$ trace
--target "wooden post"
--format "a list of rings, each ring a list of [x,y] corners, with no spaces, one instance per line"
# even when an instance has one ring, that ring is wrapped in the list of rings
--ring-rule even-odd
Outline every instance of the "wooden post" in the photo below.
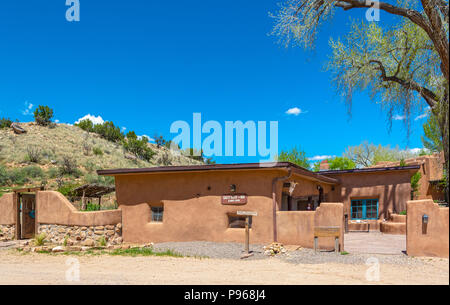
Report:
[[[102,197],[101,196],[99,197],[98,198],[99,210],[101,206],[101,199]]]
[[[335,253],[338,254],[339,250],[339,237],[335,237]]]
[[[317,252],[318,244],[318,238],[316,235],[314,238],[314,252],[316,253]]]
[[[249,252],[249,218],[252,216],[246,216],[245,225],[245,252],[248,256]]]
[[[81,210],[85,210],[86,209],[85,200],[85,190],[83,190],[82,201],[82,203]]]

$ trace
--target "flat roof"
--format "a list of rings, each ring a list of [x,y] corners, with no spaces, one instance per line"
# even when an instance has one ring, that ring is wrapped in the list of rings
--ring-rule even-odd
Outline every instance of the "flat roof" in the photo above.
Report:
[[[345,174],[348,173],[370,173],[377,172],[394,171],[398,171],[415,170],[420,169],[420,165],[408,165],[410,166],[405,166],[385,167],[363,168],[358,169],[338,170],[332,170],[320,171],[319,173],[322,175]]]
[[[162,167],[140,168],[112,169],[100,170],[96,171],[98,175],[102,175],[115,176],[119,175],[142,174],[159,173],[182,172],[193,172],[233,170],[254,170],[290,168],[294,170],[292,174],[297,174],[309,177],[322,182],[334,184],[338,183],[338,180],[333,178],[324,176],[320,173],[313,172],[290,162],[266,162],[264,163],[250,163],[228,164],[193,165],[191,166],[166,166]]]

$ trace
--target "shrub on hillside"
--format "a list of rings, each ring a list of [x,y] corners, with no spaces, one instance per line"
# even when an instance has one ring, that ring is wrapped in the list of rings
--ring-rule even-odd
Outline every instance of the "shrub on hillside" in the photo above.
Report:
[[[143,136],[139,140],[138,138],[134,131],[131,131],[127,133],[126,139],[123,143],[124,149],[139,158],[146,161],[150,161],[155,153],[148,145],[148,143],[149,139],[147,137]]]
[[[26,161],[28,161],[34,163],[39,163],[39,162],[41,158],[41,149],[40,151],[39,147],[33,146],[28,146],[26,149]]]
[[[108,176],[99,176],[96,174],[89,174],[85,176],[85,181],[90,184],[97,184],[107,186],[114,186],[115,182],[114,177]]]
[[[35,121],[38,125],[45,126],[47,126],[51,124],[51,120],[53,116],[53,110],[47,106],[45,106],[39,105],[37,109],[34,111],[34,115]]]
[[[0,121],[0,129],[7,128],[11,127],[12,121],[8,118],[1,118]]]
[[[81,185],[74,183],[65,183],[56,190],[62,194],[67,197],[71,197],[74,195],[73,192],[73,191]]]
[[[94,130],[94,125],[92,121],[88,119],[84,119],[86,120],[83,120],[78,123],[74,124],[76,126],[84,130],[89,132],[93,132]]]
[[[103,155],[103,150],[102,152],[101,148],[97,147],[94,147],[93,150],[94,155],[100,156]]]
[[[62,159],[61,164],[59,168],[59,171],[60,175],[66,175],[73,176],[78,178],[81,174],[80,170],[79,170],[76,162],[73,158],[66,156],[65,155]]]
[[[29,178],[43,178],[45,177],[45,173],[44,172],[40,167],[36,166],[29,166],[21,169],[20,170],[23,174],[24,175]]]
[[[102,124],[98,124],[93,126],[93,132],[97,133],[98,134],[102,137],[109,141],[114,142],[119,142],[123,140],[124,139],[124,135],[119,127],[115,126],[113,122],[109,121],[107,121]]]

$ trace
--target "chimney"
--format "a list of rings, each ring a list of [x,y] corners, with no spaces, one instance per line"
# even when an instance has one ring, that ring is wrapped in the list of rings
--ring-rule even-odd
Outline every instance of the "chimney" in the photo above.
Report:
[[[328,160],[323,160],[322,162],[321,160],[320,167],[320,171],[327,170],[329,170],[329,167]]]

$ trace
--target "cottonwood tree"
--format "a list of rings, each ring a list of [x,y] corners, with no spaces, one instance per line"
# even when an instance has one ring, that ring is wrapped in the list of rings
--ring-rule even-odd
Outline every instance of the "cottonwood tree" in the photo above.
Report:
[[[436,116],[442,136],[447,173],[449,156],[448,106],[449,102],[449,44],[448,19],[449,5],[448,0],[423,0],[419,1],[399,0],[396,4],[374,1],[381,11],[401,18],[397,24],[380,26],[376,23],[359,22],[355,21],[344,39],[330,41],[332,52],[326,67],[333,74],[333,82],[339,94],[345,98],[350,114],[353,94],[357,90],[369,90],[371,97],[377,101],[381,96],[381,104],[387,112],[390,125],[395,111],[400,111],[404,114],[408,135],[412,112],[424,109],[423,100]],[[274,15],[275,25],[272,34],[277,35],[282,43],[298,45],[308,48],[313,47],[321,25],[329,20],[337,10],[345,12],[351,10],[361,8],[366,10],[372,7],[372,1],[360,0],[288,0],[280,5],[280,10]]]
[[[398,161],[406,159],[417,156],[419,154],[414,152],[406,150],[401,150],[397,145],[395,148],[391,148],[388,144],[387,146],[377,145],[365,141],[359,145],[347,147],[343,155],[344,157],[349,159],[353,161],[357,167],[369,167],[375,165],[379,162],[384,161]]]

